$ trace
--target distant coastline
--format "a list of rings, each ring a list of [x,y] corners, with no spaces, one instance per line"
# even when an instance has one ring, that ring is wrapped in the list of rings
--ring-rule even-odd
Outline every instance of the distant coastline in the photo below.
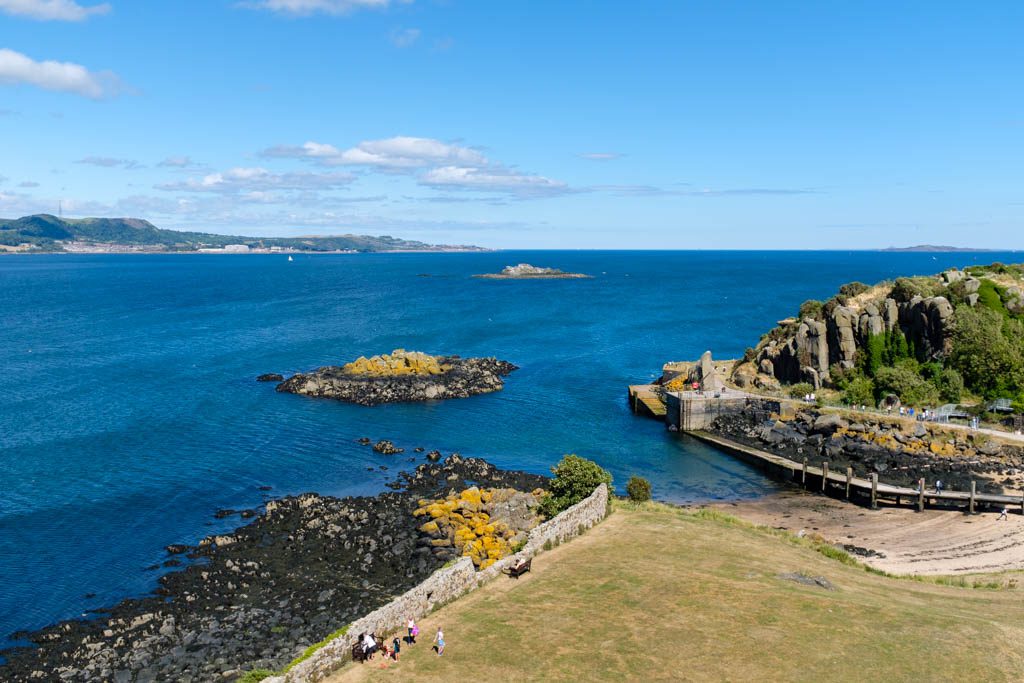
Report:
[[[285,237],[254,237],[171,230],[158,228],[148,221],[135,218],[100,218],[66,219],[46,214],[41,214],[10,220],[0,219],[0,253],[26,254],[31,253],[122,254],[153,253],[271,254],[397,252],[484,252],[490,250],[472,245],[436,245],[386,236],[344,235]]]

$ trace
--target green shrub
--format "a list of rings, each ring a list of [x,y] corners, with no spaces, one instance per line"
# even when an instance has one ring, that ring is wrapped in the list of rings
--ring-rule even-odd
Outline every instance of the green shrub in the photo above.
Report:
[[[757,353],[755,349],[751,347],[746,347],[743,358],[744,361],[752,363],[756,358]]]
[[[864,405],[873,406],[875,403],[875,385],[872,379],[863,376],[855,378],[848,382],[843,392],[843,402],[849,405]]]
[[[552,468],[553,478],[549,483],[548,490],[541,502],[540,512],[549,518],[585,499],[603,482],[611,489],[612,475],[594,462],[572,454],[564,456],[560,462]]]
[[[856,297],[871,288],[867,284],[856,281],[842,285],[839,289],[839,294],[851,298]]]
[[[789,386],[787,390],[790,397],[795,398],[802,398],[808,394],[812,393],[814,389],[812,385],[805,382],[801,382]]]
[[[942,287],[937,281],[931,278],[908,278],[905,277],[901,278],[897,278],[889,295],[899,303],[908,302],[916,296],[920,296],[926,298],[937,295],[941,291]]]
[[[810,318],[816,320],[822,319],[823,303],[817,300],[806,300],[800,307],[798,317],[802,320],[805,318]]]
[[[645,502],[651,500],[651,484],[647,479],[636,476],[632,476],[626,486],[627,494],[631,501],[635,503]]]
[[[276,675],[276,672],[265,669],[254,669],[243,673],[242,676],[236,679],[236,683],[258,683],[269,677]]]

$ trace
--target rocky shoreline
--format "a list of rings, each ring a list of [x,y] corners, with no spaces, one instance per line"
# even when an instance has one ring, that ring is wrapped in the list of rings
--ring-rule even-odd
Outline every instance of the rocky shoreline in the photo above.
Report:
[[[161,577],[154,595],[126,600],[111,608],[95,611],[95,619],[65,621],[32,633],[13,634],[36,645],[2,652],[7,661],[0,668],[0,679],[7,681],[69,680],[82,681],[230,681],[252,668],[280,669],[311,645],[425,579],[450,557],[437,551],[418,529],[422,521],[413,515],[422,501],[479,485],[528,491],[544,486],[547,478],[523,472],[500,470],[485,461],[451,455],[442,463],[424,462],[413,471],[400,473],[390,492],[373,497],[334,498],[310,493],[268,501],[262,511],[241,511],[254,521],[230,533],[203,538],[196,546],[177,544],[168,547],[169,561],[191,560],[189,567]]]
[[[518,367],[509,362],[493,358],[462,358],[458,356],[432,356],[398,349],[389,355],[361,358],[343,366],[326,366],[309,373],[298,373],[277,385],[276,391],[338,400],[369,406],[398,402],[408,402],[462,398],[502,390],[505,378]],[[275,376],[269,373],[257,379]]]
[[[773,420],[763,411],[747,409],[742,412],[718,417],[712,425],[710,432],[745,445],[774,452],[799,462],[806,458],[812,465],[826,459],[836,472],[852,466],[855,476],[865,477],[876,471],[882,482],[913,487],[923,477],[929,487],[940,479],[948,490],[969,490],[971,480],[977,481],[979,492],[1000,493],[1005,489],[1019,490],[1024,479],[1024,448],[1000,443],[983,434],[952,432],[924,422],[907,423],[866,414],[846,417],[810,409],[799,411],[791,418]]]

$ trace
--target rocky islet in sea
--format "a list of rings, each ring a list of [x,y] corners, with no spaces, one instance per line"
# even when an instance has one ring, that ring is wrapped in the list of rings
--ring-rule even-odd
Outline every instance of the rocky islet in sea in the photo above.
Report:
[[[96,610],[92,619],[65,621],[32,633],[15,634],[34,646],[5,651],[6,663],[0,666],[0,681],[70,680],[93,681],[230,681],[252,668],[280,669],[311,645],[425,579],[448,560],[464,551],[480,563],[532,524],[531,511],[536,489],[545,487],[546,478],[522,472],[500,470],[483,460],[451,456],[442,463],[424,463],[411,472],[401,473],[393,491],[373,497],[337,498],[310,493],[268,501],[251,523],[232,532],[203,538],[197,545],[174,544],[166,549],[173,558],[188,558],[190,566],[162,576],[153,596],[126,600],[109,609]],[[440,522],[444,532],[425,526],[424,515]]]
[[[398,402],[410,402],[462,398],[501,390],[504,385],[504,378],[518,368],[513,363],[495,358],[462,358],[458,356],[435,356],[420,352],[397,349],[390,354],[384,354],[367,358],[363,357],[342,366],[325,366],[308,373],[298,373],[278,384],[277,391],[339,400],[368,406]]]
[[[566,272],[558,269],[534,266],[530,264],[523,263],[513,266],[506,266],[500,273],[493,273],[474,275],[474,278],[489,279],[589,279],[593,276],[581,273]]]

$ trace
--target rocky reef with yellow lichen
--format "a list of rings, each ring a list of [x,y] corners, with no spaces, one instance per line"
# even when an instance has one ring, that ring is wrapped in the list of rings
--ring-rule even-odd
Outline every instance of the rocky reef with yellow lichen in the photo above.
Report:
[[[413,516],[426,520],[419,528],[421,535],[420,544],[429,548],[436,557],[447,560],[460,556],[469,556],[478,569],[485,569],[498,560],[514,553],[517,545],[525,541],[529,531],[542,520],[537,510],[544,492],[541,488],[528,493],[509,488],[480,488],[473,486],[459,492],[450,492],[447,497],[434,500],[422,499]]]
[[[436,356],[420,352],[397,349],[391,353],[359,358],[341,366],[326,366],[309,373],[298,373],[277,385],[277,391],[341,400],[366,405],[461,398],[501,390],[504,385],[504,378],[517,368],[512,363],[494,358],[462,358],[458,356]]]

